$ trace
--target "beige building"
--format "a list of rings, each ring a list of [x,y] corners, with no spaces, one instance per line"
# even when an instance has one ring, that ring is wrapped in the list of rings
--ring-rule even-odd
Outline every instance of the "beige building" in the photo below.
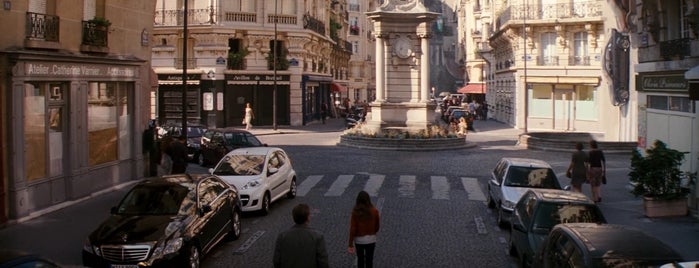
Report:
[[[152,48],[153,69],[158,75],[158,88],[152,97],[155,107],[153,116],[158,118],[159,123],[182,122],[181,97],[183,88],[182,81],[187,79],[187,122],[219,127],[241,125],[245,104],[250,103],[255,113],[253,125],[303,125],[319,119],[321,106],[324,102],[330,106],[335,100],[335,93],[346,89],[351,81],[349,65],[353,45],[347,41],[349,25],[346,1],[315,0],[301,1],[280,1],[258,0],[224,1],[188,0],[187,15],[187,34],[185,43],[183,0],[158,0],[156,4],[154,34],[155,43]]]
[[[0,98],[3,104],[0,112],[2,155],[0,189],[0,223],[28,216],[37,211],[79,199],[118,184],[143,177],[142,132],[147,128],[150,111],[148,93],[151,89],[151,70],[150,65],[152,21],[155,5],[153,1],[131,0],[118,1],[90,0],[57,1],[47,0],[21,0],[17,1],[4,1],[0,14],[0,22],[5,32],[0,38]]]

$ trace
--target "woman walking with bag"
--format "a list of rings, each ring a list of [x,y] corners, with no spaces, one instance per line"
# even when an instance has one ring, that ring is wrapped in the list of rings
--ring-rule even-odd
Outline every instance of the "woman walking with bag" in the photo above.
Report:
[[[574,192],[582,192],[582,185],[587,179],[587,170],[588,154],[582,150],[584,145],[580,142],[576,142],[575,147],[576,151],[572,155],[570,164],[566,172],[566,176],[571,179],[571,184]]]
[[[376,235],[380,226],[380,218],[378,210],[374,207],[367,192],[361,191],[357,196],[355,205],[351,214],[349,241],[348,252],[351,254],[357,254],[358,264],[358,268],[373,268],[373,258],[376,240]]]
[[[601,184],[605,183],[604,179],[606,172],[606,162],[603,151],[598,149],[598,145],[596,140],[590,140],[589,162],[590,168],[589,166],[588,176],[589,182],[591,187],[592,199],[595,203],[601,202],[601,197],[600,188]]]

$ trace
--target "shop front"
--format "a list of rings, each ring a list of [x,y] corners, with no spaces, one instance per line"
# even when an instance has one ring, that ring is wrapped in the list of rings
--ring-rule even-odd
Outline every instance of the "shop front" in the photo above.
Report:
[[[158,85],[157,96],[158,109],[158,122],[160,125],[171,124],[181,124],[183,116],[183,102],[182,98],[183,86],[183,73],[178,74],[158,74]],[[200,74],[187,74],[187,91],[185,103],[186,103],[187,119],[188,124],[206,124],[202,118],[201,98],[202,98],[200,83]]]
[[[3,131],[3,141],[5,145],[6,169],[6,208],[10,219],[18,219],[36,211],[64,202],[78,199],[115,185],[142,177],[143,171],[140,134],[148,122],[139,114],[147,114],[144,103],[149,93],[149,69],[143,60],[124,60],[100,57],[81,57],[77,58],[48,54],[21,52],[9,52],[7,56],[8,73],[3,76],[2,92],[5,104],[3,122],[7,129]]]
[[[303,75],[301,84],[303,100],[302,99],[303,122],[304,125],[312,121],[320,120],[320,108],[323,103],[329,105],[334,102],[331,86],[332,77],[328,76]]]
[[[276,104],[276,121],[277,125],[290,125],[290,75],[276,75],[259,73],[261,74],[225,74],[226,85],[223,97],[223,114],[224,118],[222,122],[223,126],[242,126],[246,103],[250,103],[255,116],[252,121],[252,125],[273,125],[274,118],[273,113]],[[276,87],[276,102],[274,96],[274,91]]]

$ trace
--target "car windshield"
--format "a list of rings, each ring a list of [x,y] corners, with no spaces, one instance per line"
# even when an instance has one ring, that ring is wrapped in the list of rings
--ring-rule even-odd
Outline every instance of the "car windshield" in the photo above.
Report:
[[[262,144],[258,139],[250,134],[241,132],[239,133],[224,133],[225,144],[230,146],[239,147],[252,147],[261,146]]]
[[[534,230],[544,230],[548,231],[557,224],[562,223],[575,223],[579,222],[600,223],[606,222],[598,208],[595,205],[587,204],[555,203],[543,202],[537,210],[532,228]]]
[[[213,173],[214,175],[225,176],[242,175],[244,176],[257,175],[261,174],[264,166],[265,155],[233,155],[224,157],[224,158],[215,169]]]
[[[200,137],[203,135],[204,129],[200,127],[188,127],[187,136],[190,137]]]
[[[174,215],[178,214],[181,205],[186,196],[190,192],[187,187],[176,184],[165,184],[153,185],[145,184],[133,188],[123,199],[117,208],[116,213],[124,215]]]
[[[548,168],[529,167],[512,166],[507,173],[507,177],[504,184],[507,186],[518,187],[538,188],[557,189],[561,189],[556,176],[552,169]]]

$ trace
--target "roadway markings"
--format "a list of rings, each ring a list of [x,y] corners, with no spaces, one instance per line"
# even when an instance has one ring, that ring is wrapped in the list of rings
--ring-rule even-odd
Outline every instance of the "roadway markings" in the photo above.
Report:
[[[384,181],[385,177],[385,175],[370,175],[370,177],[366,184],[365,183],[364,191],[366,191],[370,196],[374,197],[378,195],[378,192],[382,185]]]
[[[486,201],[486,198],[483,192],[477,179],[475,178],[462,177],[461,179],[463,184],[464,188],[468,194],[468,198],[469,200],[480,201]]]
[[[352,175],[339,175],[337,179],[333,183],[325,194],[325,196],[339,196],[343,194],[345,189],[348,187],[354,176]]]
[[[414,197],[414,195],[416,184],[416,176],[408,175],[401,175],[399,178],[399,185],[398,190],[401,197],[405,197],[412,198]]]
[[[297,196],[304,196],[320,181],[323,177],[323,175],[311,175],[313,176],[308,176],[297,188]]]
[[[246,252],[265,232],[266,231],[257,231],[248,238],[239,248],[234,251],[233,250],[233,254],[242,254]]]
[[[444,176],[431,176],[430,181],[431,179],[432,199],[437,199],[448,200],[449,198],[449,189],[450,191],[449,183],[446,177]]]
[[[483,217],[478,216],[474,218],[474,221],[476,225],[477,230],[479,234],[488,234],[486,226],[482,218]]]

